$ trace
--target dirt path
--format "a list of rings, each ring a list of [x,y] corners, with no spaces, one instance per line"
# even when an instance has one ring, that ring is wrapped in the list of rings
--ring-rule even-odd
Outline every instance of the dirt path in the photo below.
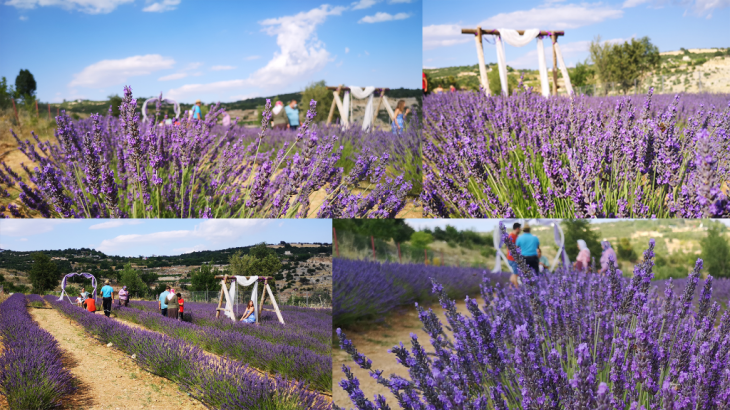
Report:
[[[393,374],[409,378],[407,368],[397,363],[394,355],[387,351],[402,342],[406,348],[411,349],[410,334],[415,333],[422,346],[429,352],[434,351],[430,343],[430,338],[423,330],[415,305],[399,309],[388,315],[382,323],[360,327],[356,326],[344,330],[347,337],[351,340],[358,351],[372,360],[373,369],[383,370],[383,375],[387,377]],[[397,401],[387,388],[376,383],[366,370],[360,369],[347,353],[340,349],[338,345],[333,345],[333,375],[334,403],[340,407],[349,408],[353,406],[346,392],[339,386],[339,382],[345,378],[342,368],[343,364],[349,366],[355,376],[359,379],[361,388],[367,398],[372,401],[375,394],[382,394],[393,409],[397,406]],[[440,305],[435,302],[431,307],[444,325],[446,320]],[[457,310],[461,313],[468,314],[464,300],[457,301]],[[480,306],[484,303],[480,296],[478,302]],[[447,335],[452,336],[447,329]]]
[[[172,406],[177,409],[206,409],[203,405],[179,390],[173,382],[147,372],[139,368],[130,357],[117,350],[107,347],[89,336],[80,325],[62,316],[56,309],[29,309],[29,313],[36,322],[55,337],[65,354],[64,365],[80,383],[78,392],[65,406],[69,409],[83,408],[102,409],[165,409]]]

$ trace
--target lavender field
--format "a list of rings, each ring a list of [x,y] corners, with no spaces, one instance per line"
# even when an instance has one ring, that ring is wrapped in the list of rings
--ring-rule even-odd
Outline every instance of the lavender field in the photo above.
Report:
[[[407,196],[418,192],[421,182],[418,152],[420,127],[414,124],[401,137],[381,131],[365,135],[354,129],[319,126],[312,121],[317,109],[315,100],[310,103],[306,119],[297,131],[270,131],[271,108],[268,102],[262,116],[261,127],[257,130],[237,126],[235,122],[227,128],[216,124],[223,110],[213,107],[203,120],[188,120],[186,116],[172,125],[157,125],[163,118],[155,116],[152,123],[142,123],[130,87],[125,87],[119,118],[96,114],[85,120],[74,121],[63,112],[56,119],[55,140],[42,142],[34,132],[27,136],[15,136],[19,148],[32,165],[24,164],[21,169],[13,169],[4,164],[0,172],[0,196],[19,200],[0,210],[14,217],[42,216],[47,218],[66,217],[184,218],[373,217],[394,217],[406,206]]]
[[[720,291],[719,299],[727,297],[728,281],[717,282],[710,276],[701,281],[703,260],[698,260],[690,276],[674,286],[665,285],[660,293],[653,282],[654,250],[653,239],[629,280],[611,262],[608,274],[600,275],[561,269],[550,275],[534,275],[502,229],[504,241],[517,261],[525,285],[518,288],[486,281],[480,287],[483,304],[465,294],[468,314],[457,313],[455,302],[445,289],[448,279],[432,280],[432,294],[438,298],[447,323],[442,323],[434,311],[417,305],[419,317],[431,341],[428,347],[413,333],[408,348],[403,342],[391,348],[392,359],[407,367],[408,377],[385,374],[378,370],[378,365],[357,351],[342,329],[337,329],[340,345],[360,368],[368,370],[377,383],[387,387],[399,402],[386,403],[385,397],[364,392],[349,366],[343,365],[344,377],[339,383],[357,409],[427,408],[534,409],[727,409],[730,402],[730,312],[715,301],[715,289]]]
[[[435,217],[483,218],[494,217],[530,217],[545,216],[567,218],[642,217],[673,218],[730,217],[728,194],[730,178],[730,94],[654,95],[619,97],[544,97],[522,88],[510,97],[488,96],[473,91],[432,95],[424,99],[425,116],[423,134],[424,187],[421,196],[426,214]]]

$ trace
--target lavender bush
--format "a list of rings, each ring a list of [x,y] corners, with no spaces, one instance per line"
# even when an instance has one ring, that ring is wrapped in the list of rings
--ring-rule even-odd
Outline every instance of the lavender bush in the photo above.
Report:
[[[243,362],[214,357],[192,344],[156,332],[132,328],[118,321],[109,319],[102,315],[93,314],[66,302],[61,302],[53,297],[46,297],[46,301],[65,315],[77,322],[95,337],[104,343],[113,342],[113,346],[129,355],[135,355],[135,361],[142,368],[154,374],[161,375],[177,383],[180,387],[211,408],[232,409],[244,408],[277,409],[285,410],[296,409],[311,409],[322,410],[331,409],[331,405],[319,395],[308,390],[303,382],[290,381],[280,376],[271,377],[260,374]]]
[[[36,324],[26,310],[26,299],[23,294],[15,293],[0,305],[0,337],[2,341],[2,353],[0,357],[0,392],[6,399],[11,409],[46,409],[60,407],[62,397],[75,391],[73,375],[62,365],[62,353],[55,338]]]
[[[705,99],[683,96],[683,105],[678,96],[669,102],[666,96],[653,97],[651,90],[642,103],[633,98],[563,97],[545,98],[525,88],[511,96],[486,96],[481,93],[450,93],[429,96],[424,101],[425,116],[423,134],[424,188],[421,196],[425,214],[440,217],[525,217],[546,216],[568,218],[603,217],[730,217],[727,184],[730,179],[730,95],[720,95]]]
[[[240,138],[234,133],[235,123],[223,131],[214,125],[222,112],[216,104],[203,120],[181,119],[178,124],[158,126],[156,117],[151,124],[140,123],[131,89],[126,87],[118,120],[96,114],[86,121],[74,122],[64,113],[57,118],[56,143],[42,141],[32,132],[35,142],[18,140],[19,148],[37,166],[32,170],[22,165],[33,186],[26,184],[17,172],[4,164],[0,174],[0,195],[10,195],[5,188],[18,191],[22,205],[8,210],[14,216],[28,216],[36,212],[45,217],[126,217],[141,218],[186,217],[221,218],[244,217],[394,217],[405,205],[406,195],[413,187],[402,174],[394,177],[386,176],[389,154],[374,155],[367,150],[358,156],[352,170],[346,174],[337,165],[343,148],[337,135],[323,135],[313,123],[317,103],[312,101],[305,120],[293,140],[267,149],[267,129],[272,117],[269,100],[263,113],[261,127],[255,139]],[[324,189],[325,197],[310,203],[311,194]],[[363,193],[353,193],[362,183],[367,185]]]
[[[713,280],[711,276],[704,282],[697,307],[692,309],[692,299],[699,282],[702,261],[698,260],[684,290],[676,291],[670,285],[659,298],[651,286],[654,243],[652,239],[631,279],[625,279],[612,262],[606,276],[560,269],[556,274],[535,276],[501,227],[505,242],[518,263],[525,285],[517,289],[484,281],[480,291],[485,304],[480,307],[472,297],[465,300],[470,315],[459,314],[440,283],[433,281],[433,292],[438,296],[452,335],[446,335],[445,328],[433,311],[418,307],[420,318],[429,337],[434,353],[428,353],[415,335],[411,335],[411,349],[401,344],[390,349],[398,362],[408,368],[409,377],[385,376],[364,356],[358,352],[342,331],[338,329],[341,346],[361,368],[370,370],[370,375],[395,395],[402,409],[667,409],[730,409],[730,313],[726,310],[718,321],[721,306],[711,302]],[[368,401],[348,366],[342,366],[346,379],[339,382],[358,409],[390,409],[381,395]]]
[[[369,317],[376,317],[389,311],[396,307],[417,302],[436,300],[430,293],[431,285],[429,277],[447,284],[446,292],[454,296],[478,292],[480,283],[486,272],[480,269],[472,268],[426,266],[419,264],[403,264],[384,262],[385,263],[334,258],[333,263],[333,319],[336,325],[345,325],[353,321]],[[489,277],[506,282],[509,275],[501,274],[489,274]]]

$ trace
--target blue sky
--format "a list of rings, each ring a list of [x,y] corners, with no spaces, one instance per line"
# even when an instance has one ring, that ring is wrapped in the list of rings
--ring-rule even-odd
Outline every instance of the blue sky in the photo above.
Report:
[[[330,220],[274,220],[268,219],[234,220],[230,219],[216,220],[141,220],[37,220],[0,220],[0,248],[21,251],[80,248],[96,249],[110,255],[132,256],[175,255],[200,250],[212,250],[251,245],[262,242],[277,243],[281,241],[294,242],[311,242],[332,243],[332,226]]]
[[[83,98],[101,100],[112,94],[121,94],[124,85],[131,85],[135,95],[147,97],[161,93],[182,102],[233,101],[246,98],[300,91],[310,82],[324,80],[330,85],[342,84],[363,86],[420,88],[422,4],[417,0],[304,1],[100,0],[1,0],[0,12],[0,74],[13,83],[20,69],[29,69],[37,80],[39,100],[53,102]]]
[[[681,48],[730,47],[730,36],[727,25],[730,20],[730,0],[668,0],[582,1],[568,0],[510,1],[459,1],[423,0],[423,67],[430,68],[477,64],[476,48],[473,36],[459,34],[461,28],[476,28],[479,24],[484,29],[510,28],[515,29],[538,28],[542,30],[564,30],[566,35],[558,40],[567,66],[572,66],[587,59],[589,43],[599,34],[604,41],[621,41],[648,36],[660,51],[673,51]],[[505,45],[505,52],[508,64],[516,68],[538,69],[536,41],[521,48]],[[495,45],[484,42],[485,61],[496,62]],[[546,55],[548,66],[552,68],[552,52],[548,49]],[[485,35],[485,40],[494,38]]]

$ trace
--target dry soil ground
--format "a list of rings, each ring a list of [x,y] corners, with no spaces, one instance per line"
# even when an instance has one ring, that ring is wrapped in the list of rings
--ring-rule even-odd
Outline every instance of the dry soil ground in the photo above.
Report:
[[[372,360],[374,369],[383,370],[383,375],[387,377],[393,374],[408,378],[408,369],[397,363],[394,355],[387,351],[402,342],[406,348],[411,348],[410,334],[415,332],[421,345],[430,353],[434,351],[429,342],[430,338],[422,328],[422,324],[418,318],[418,313],[414,306],[401,308],[387,316],[383,322],[344,330],[347,337],[352,340],[355,347],[358,351]],[[353,406],[347,394],[339,385],[340,380],[344,379],[342,364],[349,366],[360,382],[361,387],[366,397],[372,401],[375,394],[382,394],[393,409],[397,406],[397,401],[387,388],[377,384],[368,371],[360,369],[352,360],[350,356],[340,349],[338,345],[333,345],[333,376],[334,403],[340,407],[349,408]],[[447,323],[442,308],[438,303],[430,306],[442,322]],[[468,314],[464,300],[457,301],[457,310],[461,313]],[[484,302],[480,297],[476,299],[481,306]],[[451,332],[447,331],[447,335],[451,336]]]

